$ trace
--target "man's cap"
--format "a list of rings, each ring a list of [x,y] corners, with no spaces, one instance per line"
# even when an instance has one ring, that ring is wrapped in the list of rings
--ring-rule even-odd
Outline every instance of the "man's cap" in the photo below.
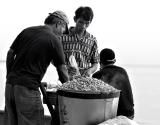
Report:
[[[69,20],[66,14],[62,11],[59,10],[52,13],[48,13],[51,15],[59,18],[65,22],[65,23],[69,24]]]
[[[108,48],[103,49],[100,53],[100,62],[103,63],[115,63],[116,59],[115,58],[115,54],[113,50]]]

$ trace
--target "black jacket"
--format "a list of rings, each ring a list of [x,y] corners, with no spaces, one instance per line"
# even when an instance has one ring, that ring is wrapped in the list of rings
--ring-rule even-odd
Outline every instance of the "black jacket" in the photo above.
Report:
[[[127,73],[123,68],[113,65],[110,65],[108,66],[107,66],[95,73],[94,73],[92,77],[99,79],[120,90],[121,90],[120,99],[119,97],[119,102],[118,106],[117,115],[123,115],[128,117],[132,119],[134,116],[134,104],[132,90],[129,79]]]

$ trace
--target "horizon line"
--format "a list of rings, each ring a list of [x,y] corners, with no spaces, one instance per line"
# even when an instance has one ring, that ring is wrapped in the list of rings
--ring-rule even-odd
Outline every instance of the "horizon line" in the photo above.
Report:
[[[153,67],[157,68],[155,67],[160,67],[160,65],[158,64],[121,64],[121,66],[125,66],[134,67],[150,67],[155,68]],[[5,63],[7,61],[5,60],[0,60],[0,63]]]

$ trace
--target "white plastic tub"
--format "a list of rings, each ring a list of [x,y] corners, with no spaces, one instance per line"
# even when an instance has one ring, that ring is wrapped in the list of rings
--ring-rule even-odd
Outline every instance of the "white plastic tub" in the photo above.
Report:
[[[117,113],[118,101],[119,101],[120,91],[111,94],[93,93],[87,93],[68,91],[59,90],[57,91],[58,97],[59,113],[60,121],[60,125],[95,125],[104,121],[115,117]]]

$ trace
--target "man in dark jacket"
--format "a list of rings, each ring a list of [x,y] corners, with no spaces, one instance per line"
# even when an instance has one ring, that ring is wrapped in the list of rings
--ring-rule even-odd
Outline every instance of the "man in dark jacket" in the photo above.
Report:
[[[7,79],[5,93],[5,100],[6,114],[8,118],[8,125],[44,125],[44,111],[39,90],[39,88],[42,79],[51,61],[56,68],[59,76],[59,80],[63,83],[68,81],[68,74],[66,69],[64,56],[63,49],[62,45],[59,39],[59,37],[66,29],[68,22],[67,16],[61,11],[56,11],[50,14],[45,20],[45,26],[36,26],[27,28],[22,31],[17,37],[12,44],[9,51],[8,51],[6,64],[7,68]]]
[[[129,79],[127,73],[124,68],[114,65],[115,61],[116,63],[115,55],[114,51],[110,49],[106,48],[107,49],[103,49],[100,53],[100,70],[98,72],[94,73],[92,77],[103,80],[105,82],[120,90],[121,90],[121,92],[119,100],[118,108],[117,112],[117,116],[122,115],[127,117],[131,119],[135,118],[134,117],[134,102],[133,97],[132,90]]]

